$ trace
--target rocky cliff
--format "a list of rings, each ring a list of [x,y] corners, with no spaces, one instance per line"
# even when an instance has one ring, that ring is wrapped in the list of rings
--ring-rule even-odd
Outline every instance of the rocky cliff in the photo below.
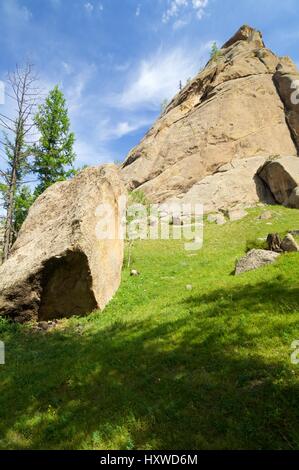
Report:
[[[289,156],[297,157],[299,145],[299,106],[293,105],[290,99],[293,80],[299,78],[298,71],[289,57],[278,57],[265,46],[261,33],[248,26],[243,26],[222,48],[218,57],[210,60],[206,66],[171,102],[163,114],[157,121],[138,146],[131,151],[122,167],[122,173],[126,183],[131,189],[141,189],[153,202],[161,202],[178,199],[187,202],[195,200],[204,204],[206,212],[238,205],[249,206],[260,200],[269,200],[272,196],[265,183],[257,174],[259,169],[269,158]]]

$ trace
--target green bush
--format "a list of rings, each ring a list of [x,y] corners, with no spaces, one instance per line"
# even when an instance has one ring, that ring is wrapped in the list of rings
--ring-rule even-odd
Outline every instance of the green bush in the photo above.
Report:
[[[221,51],[218,47],[216,42],[215,41],[212,45],[210,55],[211,60],[216,61],[222,56],[222,52]]]
[[[254,249],[258,249],[265,250],[268,248],[266,240],[258,239],[254,239],[252,240],[248,240],[246,243],[246,252],[248,252]]]

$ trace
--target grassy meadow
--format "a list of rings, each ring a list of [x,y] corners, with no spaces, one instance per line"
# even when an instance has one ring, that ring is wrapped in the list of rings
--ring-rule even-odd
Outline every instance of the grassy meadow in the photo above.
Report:
[[[273,219],[264,222],[257,217],[266,209],[253,209],[245,219],[220,226],[205,224],[204,248],[196,253],[186,252],[182,241],[137,241],[133,248],[133,267],[140,271],[140,277],[131,277],[125,261],[121,288],[104,312],[96,312],[86,317],[62,321],[57,329],[44,333],[33,332],[30,326],[17,326],[0,319],[0,339],[6,343],[6,366],[0,366],[0,449],[200,449],[299,449],[299,366],[293,365],[290,359],[292,342],[299,339],[299,253],[283,255],[274,265],[236,277],[232,275],[236,260],[260,238],[266,237],[268,233],[299,229],[299,211],[273,206]],[[193,285],[193,290],[187,290],[186,285]]]

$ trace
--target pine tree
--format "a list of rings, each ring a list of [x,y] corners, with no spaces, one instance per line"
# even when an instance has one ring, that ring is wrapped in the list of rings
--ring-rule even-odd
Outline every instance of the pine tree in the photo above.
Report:
[[[65,180],[72,176],[75,172],[73,166],[75,155],[73,148],[75,139],[74,135],[70,130],[70,120],[68,116],[68,110],[66,106],[66,101],[62,92],[56,85],[46,99],[44,104],[40,105],[37,113],[35,117],[35,124],[40,134],[40,138],[38,144],[34,146],[33,151],[34,158],[33,167],[33,172],[37,175],[39,183],[36,188],[34,196],[38,196],[43,192],[51,185],[56,182]]]
[[[20,232],[21,227],[27,216],[30,208],[33,203],[35,198],[31,191],[29,186],[23,184],[18,190],[16,194],[15,203],[14,225],[16,233]]]
[[[166,110],[169,103],[167,99],[164,99],[161,104],[161,114],[163,114]]]
[[[220,49],[218,47],[216,42],[215,42],[212,44],[210,56],[212,60],[217,60],[221,57],[222,53]]]

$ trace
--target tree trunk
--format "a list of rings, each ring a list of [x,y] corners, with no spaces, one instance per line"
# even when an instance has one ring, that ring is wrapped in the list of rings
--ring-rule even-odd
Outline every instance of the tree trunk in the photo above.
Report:
[[[9,257],[11,249],[13,242],[13,237],[14,229],[13,225],[14,223],[13,218],[15,203],[16,186],[17,180],[17,174],[16,167],[15,163],[12,172],[11,183],[9,189],[7,205],[7,214],[5,224],[4,239],[3,248],[2,261],[5,262]]]
[[[17,67],[15,72],[9,76],[9,81],[11,89],[11,98],[15,100],[17,108],[16,111],[17,115],[16,118],[11,118],[0,113],[0,122],[5,132],[5,138],[4,147],[6,154],[9,167],[4,174],[5,180],[5,204],[6,214],[4,228],[4,234],[2,260],[4,262],[9,258],[12,246],[16,237],[15,217],[16,201],[17,192],[23,177],[28,156],[28,144],[26,144],[26,136],[30,135],[34,125],[32,121],[33,110],[36,105],[37,93],[34,86],[36,79],[32,73],[32,66],[28,63],[23,70]]]

